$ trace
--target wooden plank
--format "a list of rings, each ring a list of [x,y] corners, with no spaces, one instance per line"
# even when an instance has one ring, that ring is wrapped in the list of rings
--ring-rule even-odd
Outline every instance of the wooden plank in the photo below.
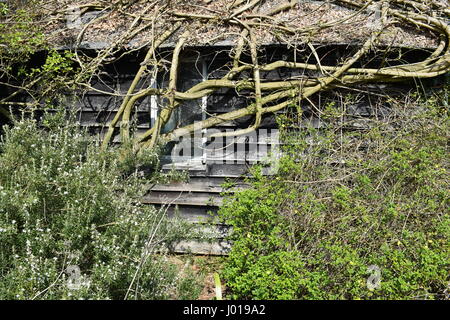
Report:
[[[163,156],[161,160],[165,164],[162,166],[162,170],[166,172],[169,171],[174,170],[178,170],[182,171],[185,170],[189,171],[189,174],[192,175],[195,173],[199,173],[201,175],[205,175],[207,170],[207,166],[199,161],[198,161],[194,159],[190,159],[193,161],[178,162],[174,162],[174,158],[170,156]]]
[[[232,144],[222,148],[218,147],[210,150],[209,147],[205,153],[207,161],[221,162],[219,161],[243,161],[244,163],[247,161],[257,161],[264,160],[275,155],[280,153],[279,146],[275,145],[255,144]]]
[[[217,207],[203,206],[187,206],[185,205],[181,206],[175,205],[177,206],[169,206],[168,208],[164,208],[166,211],[168,217],[172,219],[182,219],[191,223],[196,223],[223,224],[218,220],[217,213]],[[160,208],[160,205],[155,206]]]
[[[94,94],[86,94],[78,98],[69,104],[73,108],[85,111],[117,111],[121,104],[122,100],[120,97],[107,95],[105,94],[98,93]],[[134,109],[135,110],[143,112],[150,112],[150,97],[147,97],[136,102]]]
[[[201,206],[221,206],[223,199],[219,197],[208,194],[198,194],[180,193],[172,192],[174,193],[156,192],[152,192],[152,193],[143,197],[141,202],[145,204],[163,204],[178,205]]]
[[[245,182],[243,178],[239,177],[229,178],[231,177],[217,177],[205,176],[195,177],[191,176],[189,179],[190,184],[191,183],[196,183],[196,182],[208,184],[210,186],[215,187],[213,186],[220,187],[221,187],[223,183],[234,183],[237,188],[247,188],[251,186],[246,182]]]
[[[226,190],[220,186],[212,185],[208,182],[178,182],[180,183],[161,184],[157,184],[150,188],[150,192],[180,192],[203,193],[211,193],[218,194],[224,192],[235,192],[244,189],[248,188],[250,186],[244,184],[236,185],[231,188],[227,188]]]
[[[206,190],[193,192],[189,190],[188,191],[172,190],[150,190],[146,196],[153,197],[158,197],[162,202],[157,203],[171,203],[171,200],[177,200],[194,198],[201,199],[206,199],[210,198],[215,200],[220,198],[220,192],[210,192]]]
[[[116,113],[115,111],[98,111],[86,110],[84,111],[79,111],[75,112],[75,120],[79,123],[81,127],[98,128],[107,127],[112,119],[113,119]],[[148,129],[150,126],[150,116],[148,112],[137,112],[133,114],[132,122],[133,121],[135,122],[134,126],[140,129]],[[47,113],[51,114],[55,114],[58,110],[46,110]]]
[[[213,164],[215,163],[208,165],[208,169],[207,174],[210,177],[218,177],[231,178],[244,176],[248,176],[249,166],[244,164]]]
[[[190,240],[192,241],[181,241],[175,245],[171,248],[172,252],[177,253],[182,253],[186,254],[191,253],[199,255],[213,255],[222,256],[227,255],[231,249],[231,242],[222,240],[211,242],[200,241],[196,241]]]
[[[202,240],[217,239],[223,239],[227,237],[232,229],[232,227],[228,225],[222,224],[196,224],[192,226],[196,233],[197,232],[202,235]]]
[[[224,191],[224,189],[220,187],[215,186],[211,186],[207,183],[201,183],[198,182],[194,183],[181,183],[161,184],[157,184],[151,188],[152,192],[158,191],[163,192],[192,192],[197,193],[195,192],[210,193],[220,193]]]

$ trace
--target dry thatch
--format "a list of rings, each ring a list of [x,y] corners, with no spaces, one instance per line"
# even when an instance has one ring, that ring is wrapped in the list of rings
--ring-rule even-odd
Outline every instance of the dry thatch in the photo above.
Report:
[[[134,48],[150,44],[155,34],[159,34],[184,17],[190,17],[189,27],[194,30],[186,44],[193,46],[219,45],[224,44],[235,45],[239,38],[240,26],[230,23],[225,19],[232,13],[231,6],[237,0],[218,0],[214,1],[202,0],[186,1],[182,0],[150,1],[120,1],[112,4],[108,1],[50,1],[42,9],[43,13],[50,14],[55,18],[46,27],[46,32],[51,42],[56,46],[83,46],[104,47],[131,32],[130,27],[137,18],[142,20],[135,28],[143,27],[141,31],[133,35],[125,45],[130,48]],[[332,1],[295,1],[295,6],[268,17],[269,13],[286,0],[275,0],[273,1],[262,1],[243,13],[243,17],[254,17],[256,22],[254,26],[258,42],[262,44],[311,42],[316,43],[362,43],[379,25],[382,18],[382,6],[376,2],[360,10],[336,4]],[[438,44],[436,37],[428,31],[420,30],[411,25],[389,24],[379,42],[389,46],[431,48]],[[429,7],[429,15],[440,16],[448,5],[448,1],[433,1],[437,4]],[[75,18],[78,11],[81,15],[81,24],[66,23]],[[172,38],[176,40],[183,31],[182,27]],[[150,21],[157,16],[154,22],[145,27],[145,21]],[[286,34],[285,30],[293,30]]]

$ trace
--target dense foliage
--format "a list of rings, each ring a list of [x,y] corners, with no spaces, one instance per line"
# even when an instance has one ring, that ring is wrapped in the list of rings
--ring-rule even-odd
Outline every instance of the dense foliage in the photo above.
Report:
[[[168,223],[163,211],[139,204],[139,200],[145,190],[145,180],[130,172],[111,151],[99,152],[97,143],[69,122],[64,124],[64,117],[54,116],[43,120],[44,128],[40,128],[34,121],[26,120],[16,122],[13,127],[7,127],[0,144],[0,299],[146,299],[195,298],[199,291],[196,282],[186,271],[182,276],[161,247],[187,235],[186,224],[175,220]]]
[[[37,4],[36,1],[29,1],[28,7],[24,8],[11,5],[4,2],[0,3],[0,77],[14,78],[17,74],[14,69],[14,65],[26,62],[35,51],[45,48],[45,38],[40,26],[36,26],[35,21],[38,19],[37,14],[33,14],[33,10]]]
[[[241,192],[230,199],[220,211],[221,216],[233,226],[232,238],[234,245],[223,272],[232,298],[260,299],[443,299],[448,294],[450,245],[449,188],[448,172],[449,164],[448,141],[449,134],[448,91],[426,100],[408,97],[404,101],[393,103],[388,117],[379,121],[371,120],[370,129],[363,131],[345,131],[346,122],[339,109],[331,108],[322,115],[329,128],[320,130],[311,129],[294,134],[285,130],[283,137],[287,142],[276,176],[256,175],[252,188]],[[379,275],[378,286],[366,282]],[[373,272],[377,269],[381,272],[377,275]]]

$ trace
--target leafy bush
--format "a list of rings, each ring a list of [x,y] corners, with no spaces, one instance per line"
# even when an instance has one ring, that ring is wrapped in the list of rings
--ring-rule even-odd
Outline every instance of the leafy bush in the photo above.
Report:
[[[344,131],[347,120],[337,113],[327,114],[328,128],[320,130],[314,129],[281,132],[286,145],[276,176],[264,176],[256,169],[252,182],[253,188],[239,192],[226,201],[219,215],[234,228],[230,238],[235,243],[222,271],[232,298],[255,299],[442,299],[448,291],[449,279],[449,249],[450,221],[449,217],[448,144],[449,129],[448,100],[434,97],[427,100],[408,97],[402,102],[393,103],[389,117],[378,121],[374,120],[366,131]],[[380,269],[377,286],[366,282],[376,276],[369,266]],[[292,122],[283,127],[292,127]]]
[[[194,280],[189,287],[162,248],[187,234],[187,225],[179,221],[168,221],[162,212],[140,204],[140,198],[145,190],[146,181],[135,173],[126,175],[121,172],[122,165],[114,151],[99,152],[98,144],[69,122],[59,125],[61,117],[55,119],[49,118],[42,122],[46,127],[40,128],[34,120],[17,121],[13,127],[6,127],[0,146],[0,299],[145,299],[194,298],[193,294],[198,291]]]
[[[34,24],[39,18],[33,13],[36,7],[40,5],[39,1],[29,1],[26,7],[20,7],[16,8],[12,5],[7,3],[0,3],[0,77],[14,77],[13,66],[18,63],[25,63],[35,51],[45,48],[45,38],[42,30]]]

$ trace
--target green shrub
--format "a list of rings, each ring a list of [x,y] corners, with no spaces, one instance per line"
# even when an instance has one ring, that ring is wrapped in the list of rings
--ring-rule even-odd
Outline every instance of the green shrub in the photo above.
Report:
[[[124,299],[142,299],[193,298],[198,290],[195,280],[188,286],[162,248],[187,235],[188,231],[185,223],[173,220],[169,222],[162,211],[140,204],[140,198],[145,190],[146,180],[133,173],[123,174],[121,163],[113,150],[100,152],[98,144],[70,122],[57,126],[60,117],[55,119],[46,118],[42,123],[47,126],[41,129],[35,121],[25,120],[16,122],[13,127],[6,127],[0,146],[0,299]]]
[[[46,44],[44,35],[39,24],[36,23],[39,19],[35,13],[36,6],[43,5],[37,1],[29,1],[26,7],[18,8],[14,8],[12,4],[4,3],[0,3],[0,77],[15,77],[16,73],[14,69],[14,65],[19,64],[24,65],[34,52],[45,48]]]
[[[282,132],[282,137],[287,143],[276,176],[263,176],[256,170],[251,189],[242,191],[229,198],[219,212],[220,216],[234,228],[230,238],[235,243],[222,271],[232,298],[254,299],[443,299],[449,284],[450,225],[449,212],[448,147],[449,123],[447,102],[435,98],[424,101],[418,98],[414,102],[394,104],[388,119],[373,122],[372,126],[364,131],[345,131],[335,124],[321,130],[312,129]],[[367,268],[377,266],[382,274],[376,287],[368,286],[367,281],[374,273]],[[346,125],[344,120],[335,122]]]

